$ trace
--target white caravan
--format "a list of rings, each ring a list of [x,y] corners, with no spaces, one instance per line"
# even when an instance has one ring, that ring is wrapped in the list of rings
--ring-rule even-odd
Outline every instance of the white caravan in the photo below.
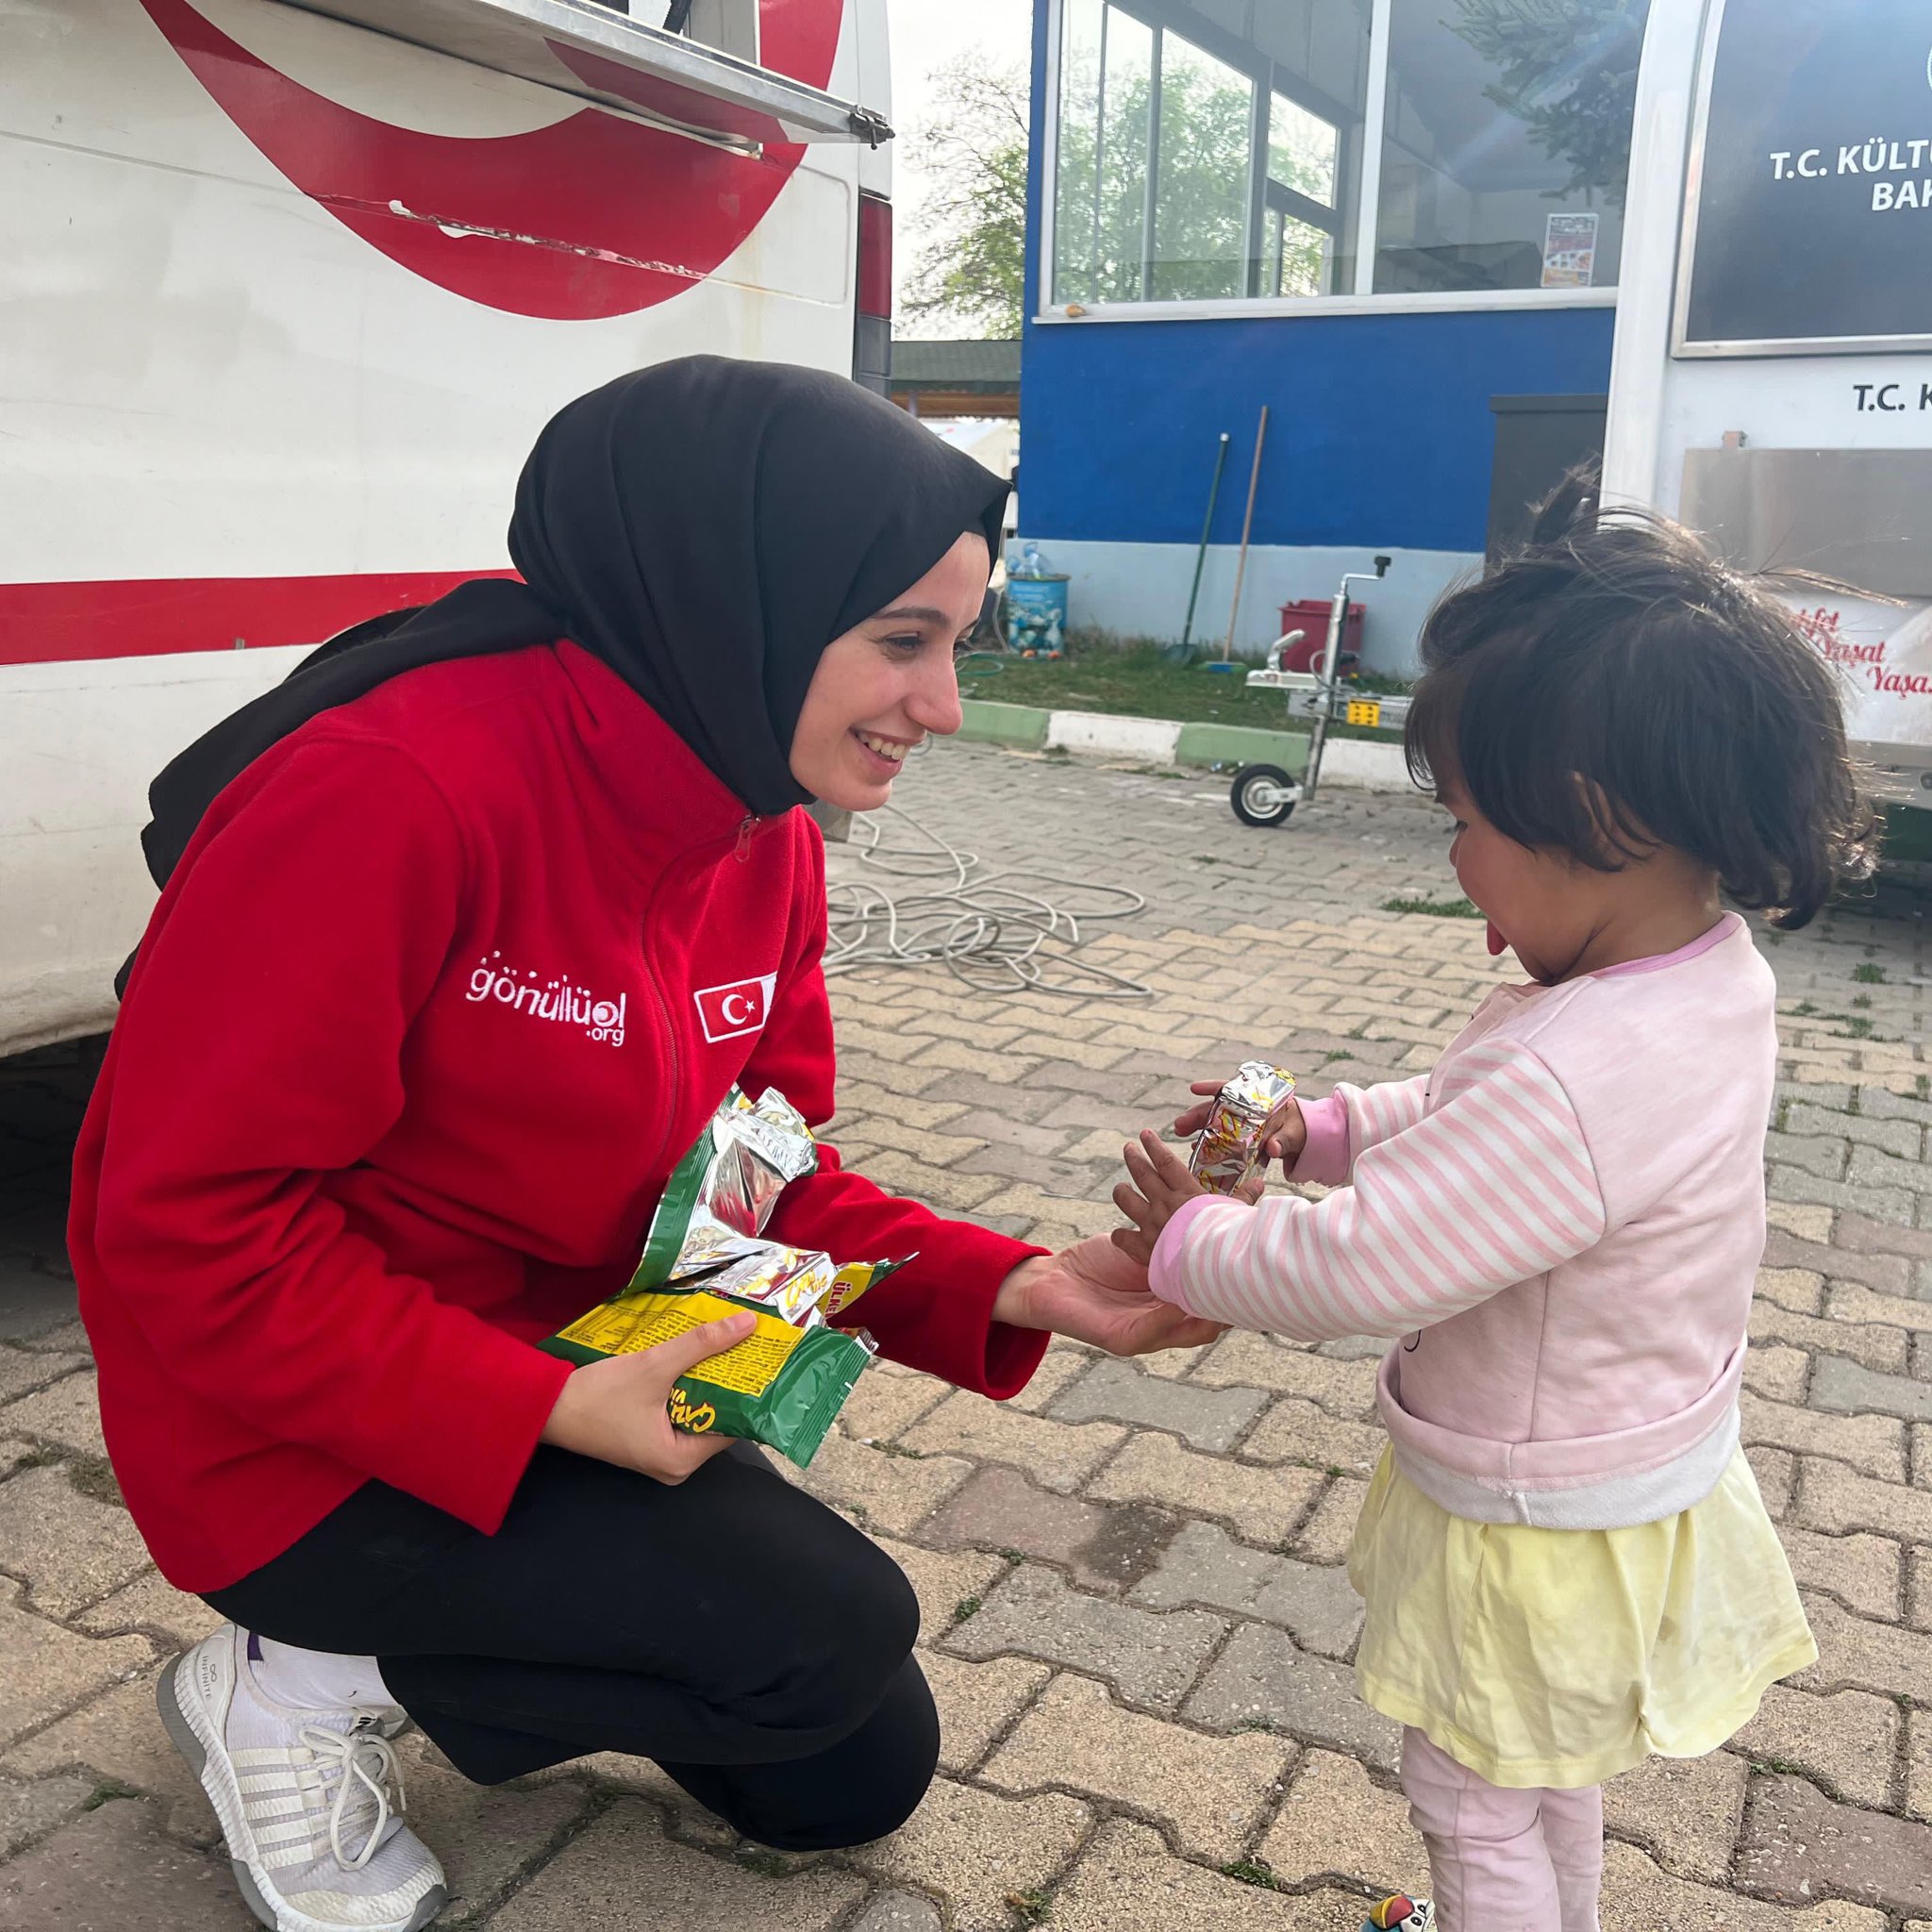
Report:
[[[815,364],[884,386],[890,325],[889,76],[884,0],[11,0],[0,17],[0,1054],[101,1029],[112,1021],[112,973],[139,937],[154,895],[137,847],[151,774],[209,724],[286,674],[309,644],[360,618],[430,598],[463,576],[508,569],[504,532],[514,477],[538,427],[566,399],[623,371],[697,349]]]

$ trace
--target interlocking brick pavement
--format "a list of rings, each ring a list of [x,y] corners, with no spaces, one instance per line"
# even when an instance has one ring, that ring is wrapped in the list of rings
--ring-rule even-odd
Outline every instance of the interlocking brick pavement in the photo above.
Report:
[[[1004,1409],[882,1365],[872,1372],[806,1481],[876,1535],[914,1579],[945,1737],[941,1780],[912,1824],[883,1845],[809,1861],[750,1854],[647,1763],[606,1756],[488,1792],[467,1786],[418,1738],[406,1748],[412,1809],[452,1874],[452,1925],[518,1932],[676,1924],[688,1932],[1003,1932],[1041,1921],[1064,1932],[1355,1932],[1371,1889],[1422,1883],[1420,1850],[1392,1781],[1392,1728],[1356,1700],[1348,1665],[1360,1620],[1341,1568],[1373,1450],[1374,1349],[1232,1335],[1206,1350],[1127,1364],[1057,1343],[1032,1388]],[[1932,1932],[1932,1065],[1923,1046],[1931,974],[1921,880],[1900,875],[1802,934],[1762,940],[1779,980],[1784,1062],[1767,1150],[1774,1221],[1755,1316],[1745,1440],[1808,1600],[1824,1656],[1725,1751],[1695,1765],[1651,1763],[1610,1788],[1609,1932]],[[922,823],[997,867],[1141,891],[1144,910],[1085,925],[1086,957],[1153,989],[1142,1002],[973,991],[941,967],[858,970],[836,982],[842,1065],[840,1140],[858,1166],[941,1208],[1054,1244],[1106,1225],[1121,1139],[1179,1105],[1185,1078],[1254,1048],[1294,1063],[1313,1091],[1424,1066],[1497,974],[1474,922],[1381,910],[1391,898],[1454,900],[1439,817],[1422,801],[1332,792],[1271,834],[1238,828],[1220,782],[943,746],[908,771],[899,802]],[[90,1364],[61,1250],[66,1165],[92,1063],[83,1044],[0,1064],[0,1923],[27,1931],[240,1932],[249,1922],[213,1844],[212,1820],[152,1716],[158,1664],[213,1620],[147,1569],[103,1459]]]

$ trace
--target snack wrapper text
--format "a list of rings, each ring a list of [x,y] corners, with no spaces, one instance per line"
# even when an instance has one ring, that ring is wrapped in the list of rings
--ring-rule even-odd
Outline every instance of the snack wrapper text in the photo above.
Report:
[[[870,1335],[818,1325],[799,1326],[760,1309],[752,1335],[687,1372],[671,1393],[668,1406],[673,1426],[698,1435],[714,1433],[754,1441],[783,1454],[801,1468],[808,1467],[875,1347]],[[647,1349],[737,1311],[737,1304],[700,1290],[628,1292],[596,1307],[541,1346],[571,1362],[589,1362]]]

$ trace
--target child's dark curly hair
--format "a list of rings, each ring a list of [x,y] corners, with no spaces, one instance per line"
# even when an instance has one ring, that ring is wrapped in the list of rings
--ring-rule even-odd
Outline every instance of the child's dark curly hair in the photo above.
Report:
[[[1692,534],[1660,517],[1635,511],[1597,511],[1594,475],[1579,470],[1541,508],[1526,549],[1482,580],[1445,597],[1429,615],[1420,644],[1424,668],[1407,724],[1406,757],[1419,785],[1456,777],[1489,822],[1525,846],[1560,849],[1584,865],[1607,871],[1668,845],[1711,866],[1735,903],[1772,910],[1774,924],[1798,928],[1814,917],[1840,878],[1867,875],[1876,856],[1876,822],[1855,778],[1833,676],[1774,597],[1719,564]]]

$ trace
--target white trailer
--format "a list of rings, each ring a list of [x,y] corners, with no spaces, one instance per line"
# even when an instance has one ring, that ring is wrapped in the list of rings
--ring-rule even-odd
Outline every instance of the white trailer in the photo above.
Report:
[[[154,896],[138,848],[148,780],[185,742],[288,672],[307,647],[358,619],[431,598],[463,576],[508,569],[504,537],[513,482],[537,429],[563,401],[625,370],[694,350],[801,361],[886,383],[891,286],[886,0],[10,0],[0,15],[0,1055],[99,1029],[112,1021],[112,973],[139,937]]]
[[[1740,568],[1803,567],[1856,587],[1869,595],[1791,594],[1803,628],[1841,675],[1850,731],[1890,801],[1932,808],[1932,10],[1920,0],[1653,0],[1640,74],[1605,456],[1605,498],[1653,505],[1707,533]]]

